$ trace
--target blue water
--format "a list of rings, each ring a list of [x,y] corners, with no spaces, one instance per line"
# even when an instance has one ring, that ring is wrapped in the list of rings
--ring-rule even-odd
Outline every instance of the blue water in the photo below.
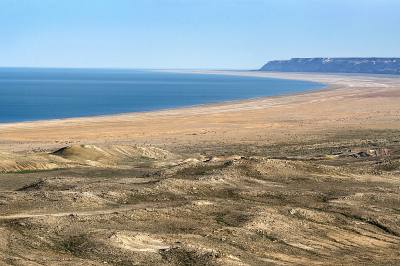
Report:
[[[310,82],[264,78],[214,75],[169,73],[152,71],[128,70],[84,69],[22,69],[0,68],[0,123],[100,115],[156,110],[211,103],[293,93],[322,88],[322,84]]]

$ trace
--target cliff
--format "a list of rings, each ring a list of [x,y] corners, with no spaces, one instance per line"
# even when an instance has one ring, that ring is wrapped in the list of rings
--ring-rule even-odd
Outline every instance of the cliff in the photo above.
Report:
[[[381,74],[400,74],[400,58],[293,58],[289,60],[284,60],[270,61],[259,70],[262,71],[292,72],[311,72],[334,73],[358,73]]]

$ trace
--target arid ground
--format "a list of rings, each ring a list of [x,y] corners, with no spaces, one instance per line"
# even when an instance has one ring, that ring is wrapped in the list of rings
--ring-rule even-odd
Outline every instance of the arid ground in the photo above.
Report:
[[[307,93],[156,112],[0,125],[0,265],[293,265],[400,265],[400,78],[393,77],[241,72],[201,71],[205,73],[277,77],[317,81],[327,84],[326,89]]]

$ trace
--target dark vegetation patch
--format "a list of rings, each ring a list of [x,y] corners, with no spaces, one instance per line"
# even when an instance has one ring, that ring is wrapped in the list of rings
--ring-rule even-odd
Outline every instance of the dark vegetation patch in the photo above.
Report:
[[[71,253],[76,256],[81,257],[86,253],[90,253],[93,252],[95,245],[88,237],[87,235],[83,234],[78,234],[80,235],[76,235],[68,236],[59,243],[58,247],[63,251]]]
[[[378,162],[375,165],[375,170],[378,172],[384,171],[389,172],[396,171],[400,171],[400,161],[394,161],[390,159],[386,159]]]
[[[37,190],[41,190],[46,184],[45,180],[39,180],[30,184],[26,185],[19,189],[16,190],[18,191],[28,191]]]
[[[170,192],[163,192],[161,193],[154,193],[142,194],[144,193],[138,194],[140,193],[130,195],[124,203],[125,204],[135,204],[149,202],[170,202],[181,201],[185,200],[185,196],[175,194]]]
[[[237,227],[241,227],[253,218],[253,215],[249,213],[237,211],[228,211],[226,212],[218,212],[214,214],[215,216],[215,221],[219,224],[227,226]]]
[[[200,153],[209,156],[229,156],[236,155],[240,152],[241,156],[259,156],[271,158],[286,158],[303,157],[303,159],[310,159],[345,151],[354,148],[366,149],[373,148],[389,148],[399,155],[400,148],[400,130],[344,130],[342,131],[326,132],[322,135],[317,136],[308,140],[300,140],[276,143],[265,143],[261,141],[255,141],[250,144],[222,144],[214,143],[208,146],[203,144],[201,146],[179,147],[179,152],[183,153]]]
[[[72,190],[78,187],[74,184],[69,184],[62,182],[57,183],[57,181],[53,183],[46,180],[39,180],[29,184],[28,184],[16,190],[21,192],[26,191],[37,191],[41,190],[52,191],[61,191]]]
[[[212,174],[229,166],[229,164],[221,163],[217,163],[219,164],[202,164],[189,167],[182,169],[176,172],[174,176],[178,178],[193,179],[194,179],[201,176],[208,175]]]
[[[174,248],[162,251],[161,252],[162,258],[168,262],[174,265],[200,266],[215,265],[216,263],[216,259],[220,257],[219,253],[215,251],[209,251],[197,250],[193,249],[193,250],[186,249],[182,247],[174,247]]]
[[[10,173],[21,174],[27,174],[36,173],[51,172],[49,173],[57,171],[59,171],[67,168],[53,168],[51,169],[36,169],[22,170],[18,170],[10,172]]]

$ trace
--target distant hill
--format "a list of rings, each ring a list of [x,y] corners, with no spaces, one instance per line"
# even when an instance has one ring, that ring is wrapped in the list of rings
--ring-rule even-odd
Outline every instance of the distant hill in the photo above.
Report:
[[[334,73],[358,73],[381,74],[395,74],[400,75],[400,58],[293,58],[289,60],[284,60],[270,61],[259,70],[262,71],[292,72],[311,72]]]

